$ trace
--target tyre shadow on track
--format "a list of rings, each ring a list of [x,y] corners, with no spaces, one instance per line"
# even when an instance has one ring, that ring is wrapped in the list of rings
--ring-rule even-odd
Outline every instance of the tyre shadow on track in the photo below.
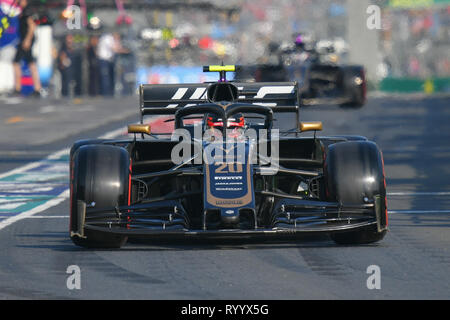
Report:
[[[121,249],[89,249],[76,246],[71,242],[66,233],[58,232],[49,232],[40,234],[21,234],[16,237],[34,238],[39,239],[39,244],[22,244],[15,246],[19,248],[42,249],[48,249],[56,251],[68,252],[97,251],[123,251],[127,252],[140,251],[145,251],[149,252],[156,251],[188,251],[211,250],[258,250],[316,248],[351,247],[354,246],[337,245],[326,235],[305,236],[301,238],[276,240],[258,239],[181,239],[166,240],[130,239]],[[363,245],[358,245],[358,247],[378,247],[383,246],[383,242],[379,243]]]

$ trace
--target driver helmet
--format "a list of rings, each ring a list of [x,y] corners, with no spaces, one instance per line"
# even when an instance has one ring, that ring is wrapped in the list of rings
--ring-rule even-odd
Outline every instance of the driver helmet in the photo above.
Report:
[[[304,49],[305,47],[304,35],[303,34],[299,34],[295,37],[295,41],[294,42],[296,47],[300,49]]]
[[[244,117],[242,113],[238,113],[227,119],[227,129],[244,128],[245,122]],[[223,126],[223,122],[222,118],[218,118],[216,114],[209,114],[207,118],[207,124],[208,128],[214,128],[221,129]]]
[[[245,124],[245,120],[242,113],[237,113],[227,119],[227,137],[232,138],[237,138],[241,137]],[[207,117],[207,127],[210,129],[216,129],[221,130],[223,127],[223,120],[214,114],[209,114]]]

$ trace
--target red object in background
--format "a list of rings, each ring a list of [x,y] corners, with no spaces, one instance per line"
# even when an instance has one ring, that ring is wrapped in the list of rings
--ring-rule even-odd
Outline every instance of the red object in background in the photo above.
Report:
[[[250,4],[248,5],[247,6],[248,10],[250,11],[257,20],[262,21],[266,20],[267,16],[265,11],[260,5],[256,4]]]
[[[24,86],[33,86],[33,81],[32,77],[23,76],[21,80],[21,85]]]
[[[123,24],[130,25],[131,25],[133,21],[131,17],[127,15],[121,15],[117,18],[116,23],[119,25]]]
[[[148,80],[148,83],[151,84],[160,84],[161,80],[160,81],[160,76],[157,74],[151,74]]]
[[[170,40],[169,43],[169,44],[172,49],[176,48],[179,44],[179,40],[175,38],[174,38]]]
[[[205,49],[203,50],[212,48],[213,44],[213,42],[212,38],[206,36],[199,39],[198,44],[199,48],[203,49]]]
[[[120,25],[122,24],[131,25],[133,21],[131,17],[132,16],[127,15],[122,0],[117,0],[115,1],[117,9],[119,12],[119,16],[116,21],[117,24]]]
[[[424,28],[429,29],[433,26],[433,19],[432,15],[428,15],[430,16],[425,17],[423,24]]]

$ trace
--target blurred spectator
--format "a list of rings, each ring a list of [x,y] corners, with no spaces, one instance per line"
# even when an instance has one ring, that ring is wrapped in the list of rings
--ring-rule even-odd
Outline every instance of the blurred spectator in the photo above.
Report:
[[[97,55],[98,46],[99,40],[98,36],[91,36],[89,40],[87,51],[88,66],[89,70],[88,73],[89,83],[88,92],[90,96],[96,96],[100,94],[100,72],[99,59]]]
[[[106,96],[112,96],[114,93],[115,80],[114,77],[115,74],[114,69],[114,60],[115,56],[114,49],[114,38],[112,34],[108,33],[102,35],[99,40],[97,54],[99,60],[100,80],[100,91],[101,95]]]
[[[99,40],[97,54],[99,59],[101,91],[101,94],[105,96],[113,96],[115,89],[115,73],[116,55],[130,52],[122,46],[121,42],[121,38],[119,33],[115,32],[114,34],[109,33],[102,35]]]
[[[73,35],[69,34],[65,36],[64,41],[61,47],[58,58],[58,69],[61,74],[61,92],[62,96],[66,97],[74,95],[75,96],[80,96],[82,92],[82,58],[80,52],[75,48]]]
[[[22,87],[21,84],[22,76],[21,61],[24,60],[28,65],[32,76],[34,87],[33,97],[40,97],[41,85],[35,59],[32,54],[32,48],[34,41],[34,34],[36,27],[36,25],[32,17],[32,14],[27,0],[20,0],[19,3],[22,11],[19,17],[19,42],[14,60],[13,62],[15,78],[15,90],[14,95],[20,95]]]
[[[74,85],[75,81],[75,75],[74,64],[75,52],[73,44],[73,36],[69,33],[65,38],[58,56],[58,69],[61,74],[61,93],[63,97],[68,97],[70,93],[70,86]]]
[[[119,44],[115,61],[116,65],[116,80],[117,78],[116,93],[123,95],[130,95],[134,93],[136,80],[135,73],[135,56],[133,50],[133,44],[130,36],[126,37],[122,37],[121,35],[117,34],[117,43]]]
[[[420,72],[421,68],[419,60],[415,57],[413,56],[409,58],[408,74],[411,76],[420,76]]]

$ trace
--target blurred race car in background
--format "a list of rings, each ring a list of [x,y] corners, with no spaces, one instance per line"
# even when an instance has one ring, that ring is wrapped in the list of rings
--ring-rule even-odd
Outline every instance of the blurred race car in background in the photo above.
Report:
[[[341,39],[314,41],[312,36],[305,34],[296,35],[295,42],[279,45],[275,43],[268,44],[268,60],[260,64],[242,67],[235,75],[235,79],[260,82],[283,81],[295,81],[299,83],[302,105],[334,104],[343,106],[356,107],[362,107],[366,100],[366,80],[364,67],[360,65],[343,64],[339,62],[344,59],[347,51],[347,44]]]

